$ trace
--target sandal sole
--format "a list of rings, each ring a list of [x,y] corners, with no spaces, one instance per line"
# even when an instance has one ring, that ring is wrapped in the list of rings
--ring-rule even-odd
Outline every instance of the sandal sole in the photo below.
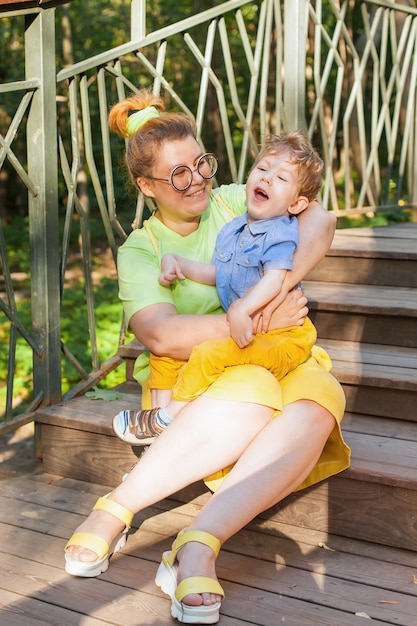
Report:
[[[122,548],[123,548],[126,543],[127,538],[125,533],[115,539],[114,546],[112,545],[108,554],[101,559],[91,562],[84,562],[73,559],[69,554],[65,553],[65,570],[67,574],[74,576],[91,578],[96,577],[108,570],[110,557]]]
[[[163,562],[161,562],[158,568],[155,580],[156,585],[160,587],[163,592],[171,598],[171,615],[181,623],[192,624],[215,624],[220,620],[219,610],[222,603],[218,603],[210,606],[199,605],[201,606],[192,606],[179,602],[175,596],[175,592],[177,587],[176,572],[176,568],[171,567]],[[164,553],[166,558],[170,553]]]

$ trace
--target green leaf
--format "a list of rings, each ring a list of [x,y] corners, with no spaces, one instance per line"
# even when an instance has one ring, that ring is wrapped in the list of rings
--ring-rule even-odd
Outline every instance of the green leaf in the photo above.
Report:
[[[121,398],[121,394],[115,390],[109,389],[101,389],[93,386],[93,389],[85,394],[85,396],[91,398],[95,400],[99,399],[101,400],[110,401],[115,400]]]

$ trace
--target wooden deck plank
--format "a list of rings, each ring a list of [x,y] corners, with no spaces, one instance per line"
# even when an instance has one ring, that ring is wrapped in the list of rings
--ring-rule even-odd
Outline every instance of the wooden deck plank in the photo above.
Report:
[[[109,622],[96,619],[89,616],[80,616],[80,614],[60,607],[44,601],[25,596],[24,594],[11,592],[0,588],[0,603],[1,623],[5,626],[44,626],[48,624],[55,626],[79,626],[81,617],[83,626],[108,626]]]
[[[65,539],[89,512],[99,494],[103,494],[103,487],[95,485],[94,492],[84,493],[74,489],[75,481],[71,481],[70,486],[65,487],[65,480],[57,483],[49,483],[34,489],[32,487],[10,490],[8,495],[0,496],[0,522],[11,526],[15,525],[28,530],[35,530],[44,534],[52,532]],[[207,500],[209,494],[205,493],[191,501],[183,504],[180,500],[176,503],[171,500],[164,500],[134,517],[133,528],[146,529],[151,523],[153,532],[158,532],[163,536],[173,537],[180,529],[188,524],[193,516]],[[318,547],[321,542],[328,540],[328,534],[280,524],[270,520],[258,521],[249,527],[258,534],[260,528],[273,528],[270,533],[277,536],[284,543],[305,545],[301,552],[305,554]],[[382,559],[384,555],[389,555],[389,563],[407,564],[404,560],[408,553],[397,549],[385,549],[373,544],[370,554],[374,558]],[[349,545],[349,551],[358,556],[363,553],[363,543],[344,539],[342,543],[346,550],[345,543]],[[157,562],[161,551],[169,548],[169,541],[158,546],[155,559]],[[247,552],[255,557],[259,540],[263,537],[258,537],[254,544],[255,553]],[[341,539],[334,536],[331,541],[339,546]],[[52,529],[49,520],[50,515],[54,515],[54,525]],[[392,574],[385,572],[388,581],[392,579]],[[412,557],[408,565],[415,565]],[[266,539],[267,545],[271,541],[270,537]],[[61,507],[56,509],[56,503]]]
[[[416,223],[371,228],[343,229],[337,230],[331,248],[323,261],[309,273],[308,280],[375,285],[391,285],[394,291],[398,287],[417,288],[417,275],[415,271],[415,263],[417,259],[417,232]]]
[[[374,256],[377,250],[380,257],[386,256],[398,258],[417,258],[417,225],[413,223],[392,225],[372,228],[360,228],[338,229],[335,234],[332,246],[329,254],[332,255],[336,251],[343,254],[344,248],[349,255],[354,252],[359,256]]]
[[[347,249],[345,251],[339,250],[330,251],[324,260],[305,277],[309,280],[346,283],[350,284],[385,285],[394,288],[417,288],[417,276],[415,272],[416,255],[409,253],[403,259],[397,254],[391,257],[388,251],[386,257],[381,257],[379,252],[355,252],[353,257],[351,251]]]
[[[354,624],[354,613],[360,611],[368,613],[376,623],[391,623],[412,624],[417,606],[417,588],[413,581],[414,567],[401,564],[404,551],[380,549],[378,560],[360,554],[359,542],[351,542],[307,530],[295,540],[288,525],[270,526],[267,535],[255,523],[238,534],[224,546],[218,561],[218,570],[228,596],[224,604],[225,616],[221,624],[243,623],[267,625],[276,623],[277,610],[287,624],[335,625]],[[55,480],[51,477],[38,475],[33,480],[17,479],[1,484],[0,552],[7,555],[1,565],[14,575],[8,577],[7,589],[14,592],[24,579],[26,593],[45,602],[56,602],[56,595],[72,596],[63,603],[66,610],[82,609],[97,619],[107,620],[113,624],[163,624],[171,621],[149,621],[155,610],[161,620],[166,618],[167,602],[152,582],[162,550],[168,549],[173,536],[192,519],[204,499],[175,507],[168,500],[134,520],[141,525],[140,531],[131,535],[123,554],[114,557],[111,568],[97,580],[87,581],[65,577],[63,570],[63,548],[66,538],[89,510],[103,487],[88,485],[87,493],[82,493],[83,483]],[[130,622],[125,613],[131,611],[132,603],[145,612],[147,621]],[[319,536],[331,549],[327,550],[316,543]],[[356,545],[356,555],[349,552],[351,545]],[[104,583],[115,585],[118,589],[103,587]],[[397,563],[391,557],[395,552]],[[28,587],[25,576],[30,578]]]
[[[397,366],[407,369],[415,369],[417,362],[417,350],[404,347],[396,347],[373,344],[366,344],[354,342],[331,340],[327,340],[323,339],[321,343],[325,343],[326,346],[336,354],[337,350],[341,360],[352,360],[357,363],[364,362],[370,364],[384,366],[383,359],[388,359]]]
[[[303,291],[309,302],[309,306],[318,306],[320,310],[327,310],[342,311],[348,309],[353,313],[366,313],[377,312],[391,317],[408,316],[413,318],[417,317],[417,290],[404,287],[392,288],[379,285],[367,285],[345,284],[330,282],[303,281]]]
[[[140,454],[143,448],[132,448],[116,438],[109,430],[110,426],[110,421],[107,427],[109,433],[108,436],[97,436],[92,426],[90,431],[84,431],[72,428],[64,428],[57,426],[49,426],[45,429],[42,424],[42,437],[43,449],[47,451],[44,460],[44,467],[46,471],[55,474],[59,473],[70,476],[80,480],[90,480],[105,485],[115,485],[119,483],[124,473],[130,471],[131,466],[138,460],[134,450],[139,450],[136,454]]]
[[[415,259],[417,255],[415,244],[415,239],[398,237],[394,238],[383,234],[371,236],[371,241],[366,232],[355,235],[355,233],[345,233],[340,230],[336,235],[327,256],[341,255],[351,256],[354,252],[356,257],[369,258],[374,258],[378,252],[378,258]]]
[[[344,432],[351,432],[367,434],[375,434],[375,425],[377,420],[377,431],[381,437],[387,437],[393,439],[397,439],[417,442],[417,429],[414,423],[401,420],[393,420],[381,417],[377,418],[363,415],[355,414],[347,412],[343,417],[342,428]]]
[[[147,584],[140,582],[143,590],[139,591],[133,588],[127,589],[122,586],[110,583],[100,578],[82,580],[66,575],[62,568],[46,565],[39,560],[31,560],[3,553],[0,569],[0,578],[4,579],[2,585],[9,591],[15,592],[25,586],[25,595],[53,605],[57,605],[81,615],[88,615],[107,623],[117,626],[149,626],[153,624],[173,624],[167,612],[167,604],[164,598],[146,592],[146,587],[151,585],[149,579]],[[141,562],[140,573],[144,579],[151,574],[150,568],[146,569],[146,564]],[[54,541],[45,544],[41,542],[40,547],[46,550]],[[39,541],[41,537],[37,536],[29,539]]]
[[[120,411],[122,407],[126,409],[136,409],[140,406],[141,400],[141,387],[136,383],[129,383],[129,389],[135,390],[138,393],[128,393],[120,391],[120,399],[116,399],[108,401],[99,399],[95,400],[84,396],[73,398],[68,402],[64,402],[48,407],[40,409],[36,416],[37,420],[47,423],[53,423],[57,421],[65,426],[72,424],[81,430],[90,430],[92,423],[96,433],[108,434],[109,421]]]
[[[368,377],[368,385],[380,386],[387,386],[391,389],[417,389],[417,348],[383,346],[375,344],[363,344],[354,342],[323,339],[317,343],[327,350],[332,360],[333,367],[332,372],[336,375],[343,373],[343,382],[354,382],[359,376]]]
[[[364,472],[376,472],[380,471],[381,475],[385,473],[388,482],[394,477],[399,481],[402,479],[411,483],[417,481],[417,466],[414,461],[417,457],[417,443],[413,441],[408,441],[388,438],[382,438],[376,435],[350,432],[345,432],[345,438],[347,443],[355,452],[356,466],[361,466]],[[381,456],[381,460],[372,459],[369,455],[369,446],[378,446]]]
[[[352,611],[352,598],[356,603],[361,595],[359,589],[351,588],[364,584],[370,586],[366,590],[366,602],[370,605],[377,605],[383,589],[393,601],[393,607],[400,601],[394,602],[396,594],[400,594],[402,607],[412,614],[416,606],[416,591],[411,586],[414,569],[388,563],[384,564],[384,572],[381,577],[381,566],[357,555],[351,557],[334,549],[325,549],[318,545],[295,543],[282,533],[265,535],[246,529],[224,545],[218,564],[223,578],[248,585],[248,571],[251,577],[251,585],[265,587],[265,579],[269,580],[270,589],[291,597],[311,601],[317,592],[318,587],[324,589],[326,585],[324,581],[320,582],[322,576],[334,578],[333,585],[337,590],[338,598],[333,605],[348,612]],[[143,551],[149,545],[149,558],[153,557],[152,546],[157,536],[147,530],[155,526],[153,519],[151,524],[147,521],[135,538],[135,546],[140,540]],[[331,606],[330,601],[326,597],[326,605]],[[169,511],[170,518],[177,512]],[[372,599],[375,589],[377,595]],[[329,547],[333,543],[330,538]]]
[[[0,522],[12,524],[16,522],[26,528],[32,529],[37,528],[42,532],[50,532],[49,511],[48,506],[54,506],[55,501],[59,502],[59,509],[53,508],[57,522],[63,529],[63,536],[67,538],[89,512],[96,499],[110,488],[71,479],[55,479],[49,476],[45,482],[44,475],[32,475],[29,479],[2,490],[4,495],[0,500]],[[160,502],[135,516],[132,527],[137,528],[150,518],[154,518],[154,524],[161,520],[160,533],[173,536],[189,522],[180,515],[193,515],[208,500],[209,494],[203,485],[197,485],[192,495],[188,489],[179,492],[169,499]],[[358,555],[367,555],[374,560],[382,560],[386,558],[391,563],[415,566],[415,553],[395,548],[382,547],[377,544],[365,544],[354,539],[344,538],[332,535],[332,546],[339,550]],[[292,542],[316,546],[327,540],[329,533],[280,523],[268,517],[268,511],[257,518],[257,520],[248,526],[256,532],[269,532],[286,537]],[[51,497],[51,490],[47,488],[30,487],[31,480],[42,485],[54,485],[55,496]],[[167,519],[158,517],[161,512],[170,511],[175,507],[175,513]],[[24,501],[24,508],[19,504],[18,500]],[[18,507],[20,513],[16,514],[14,507]],[[39,527],[41,520],[44,525]]]
[[[363,564],[366,559],[353,570],[354,581],[339,581],[340,571],[348,578],[348,568],[338,565],[334,582],[330,574],[331,562],[344,558],[343,553],[308,548],[296,549],[299,560],[297,564],[291,562],[291,555],[286,553],[285,544],[294,551],[294,543],[279,537],[274,539],[247,531],[245,541],[240,540],[240,533],[224,549],[219,560],[219,573],[228,595],[224,604],[225,616],[255,624],[276,624],[277,609],[286,623],[296,625],[304,624],[340,625],[356,623],[353,619],[355,610],[366,610],[377,624],[382,614],[385,623],[397,623],[391,615],[395,604],[380,605],[380,597],[400,603],[398,589],[395,593],[386,591],[386,585],[402,578],[389,564],[374,568],[375,573],[384,572],[385,581],[383,590],[376,588],[372,593],[368,593],[373,582],[368,578],[363,599],[358,587],[357,572],[367,572]],[[163,596],[159,598],[158,590],[153,584],[153,577],[161,551],[169,547],[172,535],[183,525],[188,523],[195,512],[192,505],[185,505],[179,510],[162,512],[145,523],[139,532],[129,537],[129,547],[124,550],[125,554],[116,556],[109,571],[96,580],[87,581],[65,577],[62,570],[64,539],[44,535],[44,524],[40,526],[41,533],[6,525],[5,537],[0,524],[0,548],[2,552],[12,545],[21,555],[10,555],[1,565],[14,575],[8,578],[7,586],[19,585],[24,577],[26,593],[47,602],[56,602],[56,593],[65,598],[65,609],[86,611],[97,619],[106,619],[113,624],[134,624],[171,623],[162,621],[151,622],[151,617],[161,601],[166,615],[167,603]],[[401,598],[401,614],[404,624],[410,623],[406,613],[413,610],[414,598],[406,596]],[[28,488],[26,497],[38,497],[40,493],[52,489],[62,493],[62,487],[45,483],[40,489]],[[146,621],[132,622],[127,618],[133,604],[146,613]],[[57,502],[63,502],[67,499],[55,494],[52,498],[54,508],[49,510],[49,520],[54,519]],[[396,566],[405,578],[410,579],[411,574],[405,567]],[[61,533],[59,525],[52,523],[54,535]],[[106,587],[105,582],[117,585],[117,589]],[[248,549],[256,554],[249,556],[243,553]],[[95,494],[89,494],[88,500],[95,500]],[[234,623],[222,618],[222,624]],[[158,532],[149,531],[155,525]],[[74,497],[81,499],[78,490]]]

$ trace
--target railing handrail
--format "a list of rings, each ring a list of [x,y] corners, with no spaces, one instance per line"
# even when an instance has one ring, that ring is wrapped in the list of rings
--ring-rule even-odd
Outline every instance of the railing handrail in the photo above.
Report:
[[[98,55],[93,56],[86,60],[76,63],[69,68],[65,68],[58,72],[57,77],[58,82],[71,78],[108,63],[112,61],[116,58],[122,57],[144,47],[151,45],[185,31],[192,27],[204,22],[209,21],[223,14],[225,10],[230,11],[248,4],[248,0],[229,0],[218,6],[208,9],[198,14],[185,18],[180,21],[145,35],[142,39],[130,41]]]

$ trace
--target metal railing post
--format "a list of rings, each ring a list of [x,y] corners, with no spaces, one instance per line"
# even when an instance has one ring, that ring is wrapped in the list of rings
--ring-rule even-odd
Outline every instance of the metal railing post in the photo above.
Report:
[[[305,86],[306,56],[307,28],[307,15],[309,0],[285,0],[284,7],[284,64],[285,70],[283,99],[287,131],[298,129],[306,130],[305,98],[306,94]]]
[[[33,335],[37,343],[41,348],[41,353],[33,356],[33,374],[34,396],[41,395],[43,404],[49,405],[61,401],[60,326],[58,192],[56,89],[55,38],[54,8],[49,8],[27,16],[25,23],[25,55],[26,77],[39,79],[40,87],[34,91],[32,105],[28,114],[27,131],[28,173],[36,188],[36,193],[29,193],[29,216],[31,259],[31,296]]]
[[[143,39],[146,33],[146,0],[132,0],[131,5],[131,34],[130,36],[132,41],[139,40]]]

